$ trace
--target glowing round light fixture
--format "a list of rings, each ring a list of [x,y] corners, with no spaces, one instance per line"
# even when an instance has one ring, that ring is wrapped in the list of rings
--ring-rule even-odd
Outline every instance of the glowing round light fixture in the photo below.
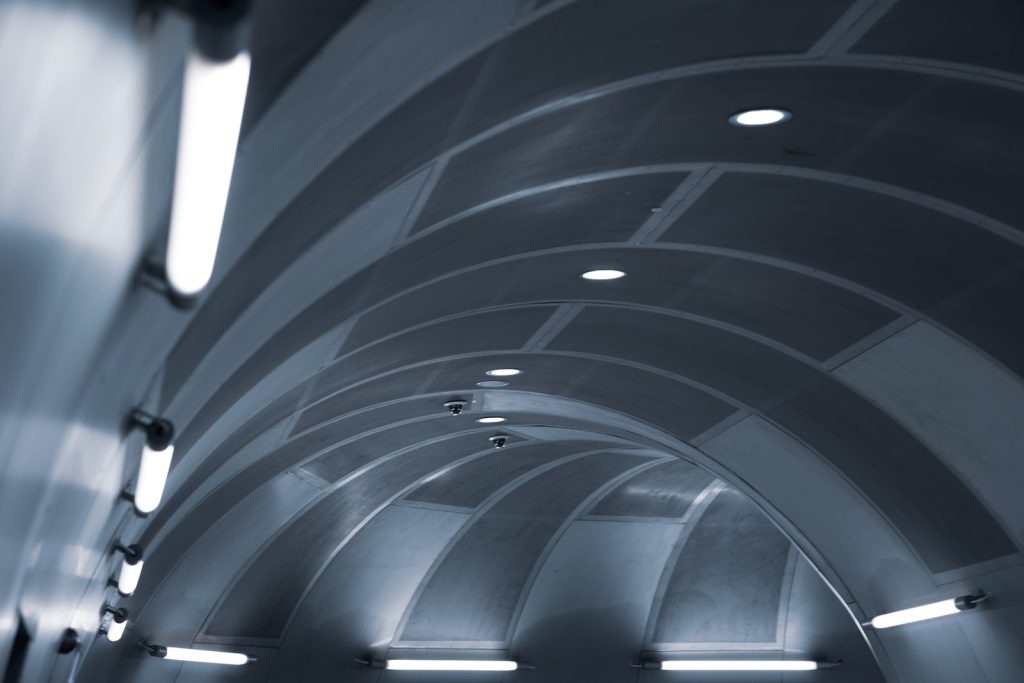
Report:
[[[754,109],[742,111],[732,115],[729,119],[730,124],[742,127],[751,127],[771,125],[784,122],[791,118],[792,114],[788,111],[782,109],[768,108],[763,109]]]
[[[580,275],[584,279],[594,281],[603,281],[620,279],[626,275],[624,271],[613,269],[597,269],[584,272]]]
[[[479,417],[476,421],[483,424],[495,424],[505,422],[506,418],[498,416]]]
[[[493,377],[506,377],[519,375],[523,373],[522,369],[512,368],[497,368],[486,371],[486,375]]]

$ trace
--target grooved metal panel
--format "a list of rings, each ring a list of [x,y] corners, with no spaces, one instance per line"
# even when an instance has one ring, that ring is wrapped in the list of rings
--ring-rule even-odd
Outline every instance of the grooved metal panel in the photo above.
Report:
[[[405,500],[471,508],[479,506],[488,497],[510,481],[538,466],[564,455],[571,446],[542,444],[527,444],[512,451],[495,451],[490,455],[463,464],[424,484],[406,496]]]
[[[781,589],[790,543],[744,495],[727,488],[718,494],[691,531],[673,568],[662,599],[652,637],[653,643],[760,643],[776,641]]]
[[[297,12],[289,3],[259,2],[253,3],[252,64],[249,88],[246,94],[245,112],[242,136],[251,129],[284,89],[326,42],[365,4],[366,0],[305,0],[302,12]]]
[[[296,670],[308,681],[375,681],[379,672],[355,661],[363,652],[347,652],[344,645],[390,642],[405,608],[433,561],[468,518],[466,514],[390,505],[370,521],[331,560],[296,610],[293,621],[283,635],[278,656],[279,666],[272,681],[294,683]]]
[[[1024,542],[1024,509],[1020,504],[1020,482],[1024,480],[1024,459],[1018,457],[1024,437],[1024,386],[1013,377],[959,341],[923,322],[918,322],[836,369],[839,376],[902,421],[981,497],[1019,542]]]
[[[682,460],[676,459],[644,471],[622,483],[601,500],[590,512],[590,516],[612,516],[670,518],[681,518],[714,477],[704,470]]]
[[[482,433],[486,428],[482,425],[466,422],[458,423],[438,411],[439,419],[397,425],[391,428],[339,446],[300,467],[328,482],[334,482],[340,480],[365,464],[400,450],[476,427]],[[486,444],[485,436],[481,434],[475,441],[482,446]],[[442,447],[434,444],[433,448]]]
[[[477,520],[440,561],[410,609],[409,617],[400,636],[402,642],[429,641],[504,641],[523,589],[542,552],[570,513],[605,482],[649,460],[645,457],[620,453],[598,453],[558,466],[528,481],[503,498]]]
[[[698,435],[735,411],[733,406],[699,389],[665,378],[654,373],[585,359],[547,356],[540,354],[497,354],[440,362],[403,371],[340,393],[306,409],[297,422],[295,430],[300,431],[360,407],[426,390],[446,390],[450,393],[474,391],[476,382],[486,379],[485,370],[496,367],[520,367],[528,369],[522,376],[515,378],[514,387],[519,390],[552,393],[640,416],[645,420],[686,438]]]
[[[890,519],[934,573],[1017,552],[1013,543],[975,496],[940,460],[885,413],[837,381],[770,348],[711,327],[637,311],[584,310],[549,346],[566,351],[585,351],[639,361],[690,377],[742,400],[802,439],[842,472]]]
[[[445,273],[483,261],[565,245],[626,241],[650,217],[652,209],[659,207],[686,177],[681,171],[626,176],[570,185],[527,195],[472,214],[418,238],[388,255],[380,267],[382,275],[369,284],[377,299],[412,287]],[[352,347],[377,337],[357,327],[353,332]]]
[[[530,652],[530,664],[542,671],[546,681],[585,681],[589,683],[620,683],[630,679],[622,666],[643,651],[644,629],[657,583],[679,531],[678,524],[653,522],[640,524],[609,521],[575,521],[570,525],[545,562],[527,596],[512,639],[516,652]]]
[[[439,322],[409,331],[360,350],[324,369],[320,374],[307,399],[311,402],[376,374],[386,372],[416,361],[456,355],[469,352],[496,349],[519,349],[555,311],[555,306],[536,306],[524,309],[495,311]]]
[[[466,115],[465,134],[474,133],[516,113],[597,86],[637,75],[685,64],[753,54],[798,53],[807,49],[844,12],[850,1],[824,2],[804,0],[788,3],[785,23],[772,21],[779,9],[755,0],[743,0],[727,4],[710,0],[693,0],[685,3],[665,2],[623,3],[612,0],[570,4],[541,21],[511,35],[507,41],[479,56],[487,78],[481,80],[474,105]],[[451,213],[443,195],[437,195],[425,209],[419,223],[425,225]],[[549,156],[532,149],[523,149],[514,166],[533,165]],[[571,37],[572,59],[564,57],[567,38]],[[620,147],[631,136],[609,141]],[[771,31],[761,29],[765,22],[770,22]],[[642,112],[631,123],[644,117]]]
[[[435,191],[432,220],[516,191],[575,175],[653,164],[731,162],[794,166],[866,177],[958,203],[1011,224],[1024,224],[1024,208],[989,179],[996,168],[1006,184],[1024,184],[1024,173],[1012,151],[1024,144],[1019,122],[1024,115],[1024,98],[972,82],[885,70],[822,66],[814,68],[775,68],[741,69],[661,81],[588,100],[517,125],[454,156]],[[798,114],[785,124],[752,133],[726,122],[731,114],[749,107],[752,102],[781,102]],[[943,111],[944,131],[922,136],[920,121],[933,121],[935,111]]]
[[[472,61],[457,67],[386,116],[368,132],[342,153],[288,205],[251,245],[232,270],[203,303],[185,334],[181,337],[167,360],[167,378],[163,391],[163,405],[176,394],[185,378],[228,325],[293,261],[350,213],[373,196],[429,160],[439,152],[449,127],[462,107],[464,98],[477,78],[480,65]]]
[[[263,549],[228,592],[204,629],[206,636],[277,638],[307,587],[348,535],[357,529],[378,508],[421,477],[471,452],[476,442],[464,437],[414,450],[371,469],[332,492],[309,509]]]
[[[852,53],[894,55],[967,64],[1019,73],[1024,72],[1024,55],[1019,48],[1020,30],[1024,23],[1024,5],[1014,0],[975,0],[965,3],[954,0],[898,0],[852,49]]]
[[[147,582],[141,585],[137,595],[145,596],[150,587],[160,584],[158,578],[171,571],[177,561],[214,521],[221,518],[248,496],[298,462],[344,437],[389,424],[395,419],[390,410],[379,410],[354,416],[331,424],[283,444],[269,453],[257,462],[226,481],[211,494],[196,504],[163,539],[146,561]],[[432,402],[412,401],[405,409],[407,417],[436,414],[436,409]],[[150,525],[138,542],[148,545],[159,529]]]
[[[164,503],[154,513],[144,532],[143,540],[147,541],[155,536],[199,484],[210,476],[237,452],[263,432],[298,409],[304,388],[298,386],[275,399],[242,425],[198,463],[190,475],[181,485],[168,495]],[[211,426],[218,416],[201,412],[175,440],[175,461],[180,462],[206,430]]]
[[[478,307],[545,301],[606,301],[662,307],[708,318],[767,337],[818,359],[826,359],[893,320],[897,314],[875,302],[821,280],[772,266],[729,257],[676,250],[631,248],[615,249],[579,249],[500,264],[460,275],[410,293],[365,315],[364,323],[385,331]],[[616,267],[629,273],[620,280],[596,283],[580,279],[580,273],[596,267]],[[458,291],[458,299],[444,295]]]
[[[781,176],[729,173],[719,178],[665,234],[661,241],[702,244],[761,254],[809,266],[860,283],[920,311],[969,339],[1024,376],[1024,316],[1005,315],[1024,299],[1024,248],[970,223],[893,198],[845,186]]]

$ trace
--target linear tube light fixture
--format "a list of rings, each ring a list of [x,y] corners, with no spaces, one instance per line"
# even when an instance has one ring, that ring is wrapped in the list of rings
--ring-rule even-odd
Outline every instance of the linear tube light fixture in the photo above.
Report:
[[[211,650],[175,647],[145,643],[144,646],[150,655],[159,658],[176,661],[226,665],[243,665],[257,660],[242,653],[227,652]]]
[[[250,55],[242,51],[227,61],[215,61],[193,51],[186,64],[173,198],[167,251],[166,272],[168,282],[174,294],[186,300],[195,297],[207,284],[212,276],[235,159],[250,70]]]
[[[113,642],[118,642],[123,636],[127,626],[128,612],[125,608],[115,608],[109,605],[104,605],[103,610],[105,614],[104,621],[105,623],[101,629],[105,634],[108,641]]]
[[[744,671],[752,672],[757,671],[767,672],[788,671],[808,671],[826,668],[831,668],[835,665],[830,662],[821,662],[813,660],[666,660],[655,663],[659,669],[669,671],[729,671],[733,672]]]
[[[134,503],[136,511],[142,515],[147,515],[158,507],[162,498],[173,455],[172,441],[174,436],[174,424],[163,418],[159,418],[139,410],[135,410],[130,419],[132,427],[143,430],[147,438],[142,450],[138,477],[133,494],[124,495]]]
[[[116,578],[110,580],[111,585],[115,586],[120,594],[126,597],[132,595],[138,586],[143,566],[143,549],[138,543],[126,546],[118,542],[114,547],[114,551],[122,553],[123,558]]]
[[[142,272],[142,283],[164,294],[178,308],[189,308],[211,279],[215,262],[231,181],[249,80],[251,61],[249,51],[249,0],[153,0],[149,4],[153,10],[164,8],[182,12],[192,21],[194,38],[184,71],[176,163],[165,261],[161,264],[147,261]]]
[[[877,629],[883,629],[951,615],[974,608],[988,597],[986,593],[978,591],[971,594],[876,616],[867,624]]]
[[[487,671],[496,672],[516,670],[519,666],[517,662],[509,660],[469,660],[397,659],[384,660],[383,668],[390,670],[417,671]]]

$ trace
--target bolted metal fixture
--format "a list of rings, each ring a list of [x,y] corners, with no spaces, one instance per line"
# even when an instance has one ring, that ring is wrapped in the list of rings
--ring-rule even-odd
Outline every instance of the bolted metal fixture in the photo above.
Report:
[[[467,401],[460,398],[453,398],[443,404],[453,416],[458,416],[468,404]]]
[[[135,590],[140,579],[143,566],[143,548],[138,544],[124,545],[118,541],[113,547],[113,551],[121,553],[123,558],[116,576],[111,576],[108,580],[108,586],[115,587],[121,596],[130,596]]]
[[[489,436],[489,440],[496,449],[500,449],[505,446],[509,437],[505,434],[497,434],[490,437]]]
[[[58,643],[57,649],[60,654],[69,654],[78,649],[81,643],[81,639],[78,631],[72,628],[66,628],[62,633]]]
[[[140,409],[134,409],[129,417],[129,428],[134,429],[139,429],[145,433],[147,446],[155,451],[161,451],[168,447],[173,440],[175,431],[173,424],[167,419],[153,415]]]
[[[100,633],[104,633],[110,642],[116,642],[120,640],[126,630],[129,612],[124,608],[115,608],[108,603],[103,605],[102,611],[103,617],[100,628]]]
[[[136,409],[128,416],[128,429],[140,429],[145,435],[145,445],[142,451],[138,477],[134,492],[124,491],[121,497],[133,503],[137,514],[144,516],[151,512],[158,506],[162,496],[173,455],[173,447],[172,443],[175,433],[174,425],[165,418],[155,416],[142,410]]]

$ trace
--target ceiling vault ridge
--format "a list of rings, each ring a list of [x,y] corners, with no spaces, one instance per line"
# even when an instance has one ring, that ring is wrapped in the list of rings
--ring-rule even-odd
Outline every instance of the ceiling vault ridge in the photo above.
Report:
[[[831,28],[807,51],[807,55],[813,58],[832,57],[844,54],[851,48],[896,4],[897,0],[856,0]]]
[[[659,458],[640,464],[612,477],[584,498],[564,519],[557,530],[550,538],[533,565],[527,578],[522,587],[507,627],[506,642],[511,644],[514,640],[526,602],[535,583],[545,564],[559,542],[571,526],[622,483],[648,470],[665,463],[665,459]]]
[[[418,644],[422,646],[422,641],[407,641],[402,638],[420,598],[425,591],[433,576],[437,573],[444,561],[475,524],[499,503],[525,484],[560,466],[598,454],[619,449],[597,448],[562,456],[531,469],[510,480],[492,493],[478,506],[470,517],[448,541],[445,546],[435,557],[429,569],[423,576],[409,600],[401,618],[398,622],[391,639],[390,646],[395,648],[414,647]]]

